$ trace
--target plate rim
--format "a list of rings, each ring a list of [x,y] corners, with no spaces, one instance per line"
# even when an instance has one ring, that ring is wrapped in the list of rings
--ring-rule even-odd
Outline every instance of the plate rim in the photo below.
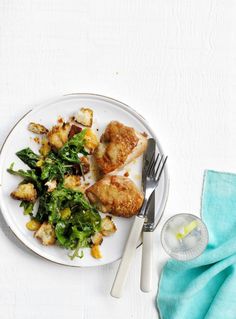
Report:
[[[32,112],[39,110],[54,102],[59,101],[66,97],[75,96],[89,98],[100,99],[116,103],[122,109],[126,111],[135,117],[150,131],[152,135],[155,139],[159,149],[163,155],[164,154],[163,149],[158,140],[156,134],[150,126],[146,119],[138,112],[134,109],[128,105],[116,99],[103,95],[95,93],[84,93],[81,92],[77,93],[69,93],[54,97],[55,98],[48,98],[41,102],[31,106],[30,110],[25,113],[12,127],[5,138],[1,146],[0,151],[0,161],[1,159],[3,150],[6,143],[8,139],[12,132],[15,128],[26,116]],[[3,204],[0,200],[0,205],[1,213],[8,227],[16,238],[28,249],[35,254],[41,258],[45,260],[61,266],[81,268],[99,267],[111,264],[121,259],[119,258],[110,262],[96,265],[87,265],[85,266],[68,264],[63,262],[56,261],[45,256],[39,253],[25,243],[24,240],[19,237],[11,226],[8,220],[7,214],[4,213]],[[164,172],[165,179],[164,188],[164,195],[162,199],[162,203],[160,209],[159,217],[154,227],[154,232],[158,225],[163,215],[166,205],[169,194],[169,186],[170,182],[169,177],[167,165],[165,165]],[[142,245],[142,241],[136,248],[137,249]],[[0,184],[0,189],[2,186]]]

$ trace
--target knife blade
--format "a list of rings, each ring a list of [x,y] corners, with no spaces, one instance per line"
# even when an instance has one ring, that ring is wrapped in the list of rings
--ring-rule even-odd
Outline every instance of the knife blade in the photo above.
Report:
[[[153,192],[149,201],[149,204],[148,204],[146,216],[143,228],[143,231],[149,232],[154,230],[155,214],[155,192]]]

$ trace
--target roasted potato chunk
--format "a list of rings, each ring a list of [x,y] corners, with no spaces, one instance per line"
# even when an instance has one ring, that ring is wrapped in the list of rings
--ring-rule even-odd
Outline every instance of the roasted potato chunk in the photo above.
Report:
[[[102,256],[100,249],[100,246],[98,245],[92,245],[91,250],[91,254],[95,259],[99,259],[103,257]]]
[[[48,129],[42,125],[40,124],[31,122],[28,126],[28,130],[36,134],[44,134],[48,133]]]
[[[96,233],[92,236],[91,237],[92,243],[95,245],[101,245],[101,244],[103,241],[103,237],[101,233],[99,232]]]
[[[57,148],[55,149],[59,149],[68,141],[68,137],[70,130],[70,124],[68,123],[62,123],[64,124],[57,125],[53,127],[51,131],[49,131],[48,135],[48,139],[51,146]]]
[[[92,126],[93,122],[93,110],[92,110],[89,108],[81,108],[77,116],[77,122],[83,125],[83,126],[90,127]]]
[[[85,147],[89,152],[91,154],[94,152],[97,147],[98,147],[99,143],[97,136],[92,129],[87,129],[85,135]]]
[[[42,244],[46,246],[48,245],[52,245],[55,243],[56,239],[55,233],[54,229],[52,225],[46,222],[44,222],[40,227],[35,234],[35,237],[39,239],[42,243]]]
[[[31,231],[37,231],[40,227],[41,226],[40,222],[36,221],[38,220],[33,219],[31,220],[30,221],[26,223],[26,228]]]
[[[44,161],[41,157],[38,162],[36,164],[37,167],[42,167],[44,163]]]
[[[37,198],[37,192],[32,183],[28,183],[24,184],[19,184],[16,190],[11,193],[12,198],[20,200],[22,200],[30,202],[35,202]]]
[[[80,180],[80,176],[76,175],[66,175],[64,179],[64,187],[70,189],[71,189],[75,191],[79,191],[80,189],[81,182]]]
[[[45,137],[44,136],[41,142],[41,146],[39,150],[40,154],[45,157],[46,157],[51,150],[51,147],[47,138]]]
[[[106,217],[102,219],[101,224],[101,232],[103,236],[109,236],[116,232],[117,230],[117,229],[111,217],[112,216],[106,216]]]
[[[68,219],[71,215],[71,209],[68,207],[65,208],[61,211],[60,212],[61,219],[64,220]]]

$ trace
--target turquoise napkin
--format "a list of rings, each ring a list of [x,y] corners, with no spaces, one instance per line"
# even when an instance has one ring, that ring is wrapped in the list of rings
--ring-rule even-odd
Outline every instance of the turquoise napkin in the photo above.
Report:
[[[161,319],[236,319],[236,175],[227,173],[223,173],[212,171],[206,171],[204,181],[202,199],[202,219],[206,223],[209,233],[209,243],[203,254],[194,260],[186,262],[181,262],[173,260],[168,261],[164,267],[161,275],[157,297],[157,306]]]

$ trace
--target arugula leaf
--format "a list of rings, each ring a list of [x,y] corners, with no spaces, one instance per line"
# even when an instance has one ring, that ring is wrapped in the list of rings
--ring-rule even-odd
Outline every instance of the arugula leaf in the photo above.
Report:
[[[14,168],[14,164],[13,162],[7,170],[10,174],[22,177],[24,178],[24,182],[30,182],[34,184],[38,191],[42,191],[42,186],[38,176],[37,175],[35,170],[34,169],[25,171],[21,169],[16,171],[16,170],[12,169]]]
[[[72,232],[71,239],[75,238],[78,239],[77,244],[74,251],[72,255],[69,255],[69,256],[71,259],[72,260],[76,257],[82,258],[84,254],[83,255],[83,250],[80,255],[79,252],[79,251],[82,247],[83,248],[89,247],[89,242],[91,234],[91,232],[85,231],[79,231],[76,226],[73,226],[72,228]]]
[[[81,210],[83,211],[78,211],[72,215],[71,219],[73,225],[77,225],[78,226],[80,230],[87,231],[94,233],[100,230],[101,228],[101,217],[98,212],[97,212],[94,210]]]
[[[34,203],[25,201],[23,201],[19,204],[21,205],[19,206],[24,208],[24,215],[31,215],[34,207]]]
[[[70,138],[59,151],[51,150],[38,168],[37,163],[40,159],[40,155],[35,154],[30,148],[23,149],[15,154],[32,169],[26,170],[14,170],[14,162],[7,171],[11,174],[19,176],[23,178],[23,182],[30,182],[34,184],[39,195],[38,199],[39,205],[37,212],[34,218],[41,223],[45,221],[51,223],[55,229],[56,237],[59,244],[64,247],[73,251],[70,257],[72,259],[76,257],[83,258],[83,253],[82,248],[91,246],[91,236],[101,229],[101,218],[99,212],[88,202],[83,193],[63,187],[65,174],[74,174],[74,164],[81,165],[78,155],[80,153],[87,155],[84,147],[85,143],[86,128],[79,133]],[[32,215],[34,204],[22,200],[20,205],[24,210],[24,214]],[[48,192],[45,182],[57,180],[57,187],[52,192]]]
[[[41,222],[46,220],[55,225],[55,231],[58,242],[60,245],[68,249],[74,250],[73,254],[69,257],[73,258],[83,256],[79,253],[80,249],[91,245],[91,241],[90,239],[93,234],[101,229],[101,217],[97,210],[91,206],[82,193],[67,189],[61,186],[50,193],[45,193],[39,200],[39,208],[35,218]],[[70,209],[71,213],[66,220],[61,213],[61,212],[66,209]]]
[[[72,233],[70,237],[72,239],[78,239],[80,243],[80,247],[89,247],[89,244],[88,239],[90,235],[91,237],[91,231],[84,231],[78,230],[76,226],[72,226]]]
[[[35,219],[40,222],[48,221],[48,212],[49,214],[47,207],[47,202],[50,195],[47,194],[49,193],[43,193],[39,198],[39,206],[37,212],[35,216]]]
[[[56,224],[55,231],[57,239],[62,246],[67,246],[68,238],[66,236],[66,232],[68,229],[68,223],[64,221],[60,221]]]
[[[44,220],[44,218],[48,218],[51,223],[56,223],[61,219],[60,211],[67,207],[73,209],[77,207],[76,209],[93,209],[91,205],[87,201],[82,193],[67,189],[62,186],[60,186],[51,193],[46,193],[40,197],[39,202],[39,208],[37,213],[36,218],[40,221]]]
[[[29,148],[25,148],[17,152],[16,155],[26,164],[31,168],[35,168],[37,167],[36,163],[39,161],[40,157],[40,156],[36,154]]]
[[[52,222],[57,222],[60,217],[60,216],[59,212],[63,209],[67,207],[72,208],[76,205],[83,209],[89,209],[92,207],[91,206],[84,197],[85,196],[81,193],[62,187],[55,190],[51,193],[51,198],[48,204],[48,209],[50,213],[49,220]]]
[[[58,153],[59,157],[66,161],[70,163],[79,163],[80,161],[78,154],[79,153],[87,154],[84,148],[85,140],[86,129],[83,129],[80,133],[76,134],[64,144],[62,148],[60,149]]]
[[[66,173],[68,173],[72,172],[72,165],[66,165],[66,164],[62,162],[62,160],[57,158],[55,154],[52,152],[50,152],[46,159],[45,159],[43,167],[42,165],[41,179],[43,180],[47,180],[49,181],[55,179],[62,182]]]

